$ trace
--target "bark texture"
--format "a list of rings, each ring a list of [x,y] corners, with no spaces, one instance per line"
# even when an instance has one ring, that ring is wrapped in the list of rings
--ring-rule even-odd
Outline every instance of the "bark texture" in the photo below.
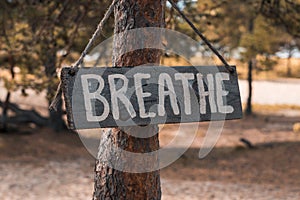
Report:
[[[98,160],[96,161],[95,174],[95,183],[93,199],[96,200],[104,199],[115,200],[130,200],[161,199],[160,178],[159,170],[155,171],[143,173],[130,173],[115,169],[112,165],[117,162],[121,166],[117,166],[117,169],[129,167],[142,167],[150,169],[154,167],[158,164],[158,156],[154,154],[143,161],[126,157],[123,153],[115,149],[117,148],[125,150],[126,152],[143,153],[152,152],[159,149],[158,130],[158,126],[151,126],[147,127],[131,127],[126,129],[126,131],[116,128],[106,131],[102,136],[99,148]],[[119,0],[115,7],[115,33],[120,35],[114,39],[113,65],[118,67],[127,66],[135,66],[152,63],[159,63],[161,54],[161,51],[156,49],[140,49],[122,54],[125,45],[131,42],[136,42],[137,39],[131,37],[130,33],[124,33],[126,30],[145,27],[164,27],[164,12],[165,0],[151,1],[153,0]],[[157,42],[157,38],[149,36],[142,39],[144,43]],[[144,138],[133,137],[132,135],[137,133],[142,135]]]

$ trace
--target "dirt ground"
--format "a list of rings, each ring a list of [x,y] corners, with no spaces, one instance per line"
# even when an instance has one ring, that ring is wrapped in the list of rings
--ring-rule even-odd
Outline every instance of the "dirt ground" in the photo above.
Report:
[[[163,200],[169,200],[218,199],[222,200],[231,199],[256,199],[260,200],[275,199],[300,199],[300,133],[293,132],[292,128],[293,124],[300,121],[300,112],[282,110],[275,113],[262,113],[253,117],[246,117],[242,120],[230,121],[226,122],[221,136],[212,152],[201,161],[198,157],[199,150],[209,123],[201,123],[195,139],[188,151],[175,162],[169,166],[161,170],[161,177]],[[7,200],[75,200],[81,200],[91,199],[93,188],[93,181],[94,159],[83,146],[77,134],[69,132],[55,133],[48,129],[40,129],[28,127],[13,131],[8,134],[0,134],[0,200]],[[169,125],[163,128],[160,134],[160,141],[162,146],[166,145],[174,136],[178,127]],[[240,142],[240,138],[245,138],[253,144],[255,148],[248,148],[244,143]],[[186,134],[190,134],[187,125]]]

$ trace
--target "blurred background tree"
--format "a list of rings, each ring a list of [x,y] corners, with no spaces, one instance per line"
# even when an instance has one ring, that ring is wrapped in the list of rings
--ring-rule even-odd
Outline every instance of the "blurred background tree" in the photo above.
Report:
[[[249,85],[249,91],[248,98],[245,110],[246,114],[252,114],[252,93],[253,69],[260,71],[265,71],[272,70],[277,61],[273,58],[278,51],[286,50],[289,54],[289,58],[287,64],[287,76],[291,76],[291,69],[289,61],[293,54],[300,48],[299,44],[300,22],[300,1],[280,0],[208,0],[196,1],[186,0],[177,2],[183,7],[186,14],[196,25],[199,30],[203,32],[206,37],[229,59],[234,57],[244,63],[248,62],[248,73],[247,77]],[[172,27],[191,36],[196,39],[199,40],[189,27],[169,8],[168,12],[169,16],[175,15],[175,20],[168,20],[175,24],[170,27]]]
[[[0,119],[2,129],[6,131],[8,123],[26,123],[30,122],[40,126],[49,126],[58,131],[65,127],[62,116],[64,112],[60,104],[57,113],[49,113],[49,117],[45,118],[35,111],[22,110],[18,105],[10,103],[11,92],[22,90],[22,95],[28,95],[29,88],[39,93],[46,90],[48,103],[52,99],[59,81],[58,76],[59,69],[74,62],[86,44],[111,1],[107,0],[80,0],[48,1],[28,0],[24,1],[10,0],[2,0],[0,4],[0,81],[4,83],[7,90],[6,97],[0,103],[2,110]],[[187,16],[196,26],[217,48],[227,59],[236,59],[243,63],[247,63],[248,67],[247,77],[249,84],[249,95],[246,108],[246,114],[252,114],[252,73],[254,68],[257,72],[272,70],[277,61],[274,56],[278,51],[287,52],[288,56],[286,67],[286,76],[292,76],[290,60],[295,52],[299,51],[300,39],[300,0],[203,0],[199,1],[193,0],[181,0],[176,2]],[[172,7],[167,3],[166,14],[166,27],[186,34],[199,41],[199,46],[203,46],[202,42]],[[105,35],[112,35],[114,22],[112,17],[105,27]],[[106,37],[100,36],[98,42],[102,41]],[[196,51],[191,50],[191,57],[195,55]],[[15,114],[8,116],[8,110]]]
[[[56,88],[59,82],[57,73],[62,66],[71,64],[76,59],[90,37],[109,2],[105,1],[78,0],[74,1],[64,0],[66,1],[20,1],[9,0],[0,2],[0,28],[1,26],[0,41],[1,48],[0,57],[0,63],[1,69],[9,70],[10,77],[3,73],[0,78],[4,82],[7,89],[7,93],[5,101],[1,103],[2,107],[2,123],[3,129],[7,129],[7,122],[9,121],[13,123],[32,122],[38,125],[49,126],[58,131],[65,127],[62,117],[63,114],[62,105],[59,105],[58,112],[53,112],[49,113],[49,120],[39,116],[37,112],[26,112],[9,102],[11,91],[22,90],[23,95],[27,95],[26,90],[31,89],[40,92],[47,89],[47,101],[50,103],[55,93]],[[8,109],[15,111],[15,116],[8,120],[7,113]],[[112,22],[106,26],[107,33],[112,33]],[[100,37],[99,41],[104,39],[104,37]],[[17,77],[15,71],[19,71]]]

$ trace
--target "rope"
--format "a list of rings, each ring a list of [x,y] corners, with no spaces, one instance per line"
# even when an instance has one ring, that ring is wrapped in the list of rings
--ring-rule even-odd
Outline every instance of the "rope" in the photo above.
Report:
[[[93,44],[97,37],[98,37],[99,33],[103,31],[103,27],[105,23],[106,23],[110,16],[113,11],[115,5],[117,1],[118,0],[113,0],[112,4],[109,7],[103,18],[98,25],[97,28],[86,46],[83,52],[82,52],[80,57],[73,66],[72,69],[76,74],[76,72],[81,64],[82,64],[84,58],[90,50]]]
[[[79,67],[83,62],[84,58],[90,50],[96,38],[98,37],[99,33],[103,31],[103,27],[109,18],[112,12],[117,1],[118,0],[113,0],[112,4],[109,7],[103,18],[98,25],[97,28],[92,36],[89,41],[79,58],[71,68],[70,73],[71,75],[75,75],[79,68]],[[225,66],[226,68],[229,72],[233,72],[234,70],[211,44],[208,40],[194,25],[184,14],[174,2],[173,0],[168,0],[169,2],[190,26],[194,31],[205,43],[222,62]],[[61,83],[60,83],[57,89],[56,93],[52,102],[48,109],[51,111],[57,111],[57,106],[58,104],[61,100],[62,89],[61,88]]]
[[[195,26],[185,15],[179,8],[176,3],[175,4],[173,0],[168,0],[169,2],[172,6],[182,17],[189,25],[193,30],[205,43],[210,49],[222,62],[225,66],[227,70],[231,73],[234,71],[234,67],[233,69],[226,61],[223,57],[212,45],[209,41]]]
[[[55,111],[56,113],[58,105],[59,104],[61,100],[62,90],[61,86],[61,82],[60,82],[57,88],[57,90],[53,99],[49,107],[50,112],[51,111]]]
[[[101,32],[103,31],[103,27],[105,23],[106,23],[110,16],[113,11],[115,5],[117,1],[118,0],[113,0],[112,4],[109,7],[101,21],[99,23],[96,30],[95,31],[89,41],[85,48],[81,54],[79,58],[71,68],[70,73],[71,75],[75,75],[79,68],[79,67],[83,62],[84,58],[90,50],[93,45],[94,42],[100,33]],[[53,100],[49,107],[49,110],[52,111],[57,111],[57,107],[61,100],[62,91],[61,84],[60,82],[59,84]]]

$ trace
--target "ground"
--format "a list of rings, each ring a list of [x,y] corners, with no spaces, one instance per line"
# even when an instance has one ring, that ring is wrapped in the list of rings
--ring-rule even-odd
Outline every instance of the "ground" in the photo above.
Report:
[[[209,123],[201,123],[194,142],[186,153],[174,163],[161,170],[161,176],[163,199],[167,200],[214,199],[256,199],[260,200],[267,199],[300,199],[300,133],[293,132],[293,124],[300,121],[299,112],[292,111],[293,115],[287,115],[290,111],[281,112],[277,109],[276,113],[259,113],[258,115],[238,120],[226,122],[218,142],[212,152],[206,157],[200,160],[197,155]],[[71,132],[57,133],[45,128],[27,128],[13,131],[8,134],[0,134],[0,200],[7,200],[45,200],[53,199],[58,200],[91,199],[93,190],[93,181],[94,159],[83,146],[77,134]],[[176,135],[177,126],[168,125],[163,128],[160,134],[161,147],[165,145]],[[240,142],[240,138],[244,138],[252,142],[255,148],[248,148],[244,143]],[[186,125],[184,134],[190,134]]]

